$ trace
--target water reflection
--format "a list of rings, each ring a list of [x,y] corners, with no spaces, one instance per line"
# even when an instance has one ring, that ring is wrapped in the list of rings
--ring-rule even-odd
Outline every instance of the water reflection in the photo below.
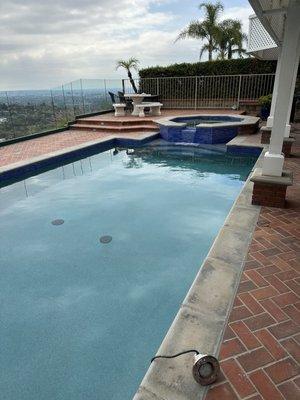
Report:
[[[202,179],[211,173],[221,175],[230,175],[230,179],[237,180],[246,180],[249,172],[249,167],[253,166],[256,160],[254,157],[234,156],[219,152],[213,152],[207,149],[191,148],[184,146],[167,146],[163,147],[151,145],[133,149],[116,148],[81,159],[35,175],[18,182],[0,188],[1,198],[2,205],[7,202],[25,198],[40,192],[53,184],[70,179],[77,179],[94,171],[104,170],[108,165],[121,162],[124,168],[129,169],[142,169],[144,164],[151,164],[155,167],[162,168],[169,168],[173,171],[191,171]]]

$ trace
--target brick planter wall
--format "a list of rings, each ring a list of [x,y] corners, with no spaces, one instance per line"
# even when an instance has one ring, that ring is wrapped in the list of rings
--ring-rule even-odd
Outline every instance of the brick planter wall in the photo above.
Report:
[[[284,208],[285,206],[286,191],[287,187],[286,185],[274,185],[257,182],[255,182],[253,187],[252,204],[257,205]]]
[[[285,157],[290,157],[291,153],[291,150],[293,142],[291,141],[284,141],[283,144],[282,151]]]
[[[290,157],[293,143],[294,139],[290,137],[284,139],[282,149],[282,153],[283,153],[285,157]],[[271,131],[270,129],[261,129],[261,143],[264,144],[268,144],[270,143]]]
[[[271,130],[267,130],[261,129],[261,143],[264,144],[269,144],[270,142]]]

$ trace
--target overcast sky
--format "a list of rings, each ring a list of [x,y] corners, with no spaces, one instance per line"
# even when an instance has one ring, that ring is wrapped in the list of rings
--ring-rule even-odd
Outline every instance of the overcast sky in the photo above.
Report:
[[[157,65],[166,65],[177,62],[194,62],[198,60],[200,41],[188,40],[174,43],[177,34],[191,20],[202,16],[197,7],[200,1],[190,0],[33,0],[0,0],[0,90],[49,88],[80,78],[117,78],[123,75],[121,71],[115,71],[115,61],[120,58],[137,57],[141,63],[141,67]],[[239,18],[243,23],[245,33],[248,28],[248,16],[253,13],[247,0],[222,0],[225,8],[222,18]]]

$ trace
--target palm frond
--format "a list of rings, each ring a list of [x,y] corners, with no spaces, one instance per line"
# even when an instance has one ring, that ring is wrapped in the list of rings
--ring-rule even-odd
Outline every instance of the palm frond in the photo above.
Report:
[[[204,9],[205,11],[205,19],[211,23],[209,24],[215,25],[221,12],[222,12],[224,8],[221,2],[213,3],[208,2],[204,2],[199,5],[199,10]]]
[[[189,25],[184,29],[182,30],[178,36],[175,41],[176,43],[179,39],[180,40],[188,38],[195,39],[203,39],[205,36],[205,31],[203,28],[203,23],[198,21],[191,21]]]
[[[207,52],[211,49],[210,48],[209,44],[206,44],[202,46],[200,50],[199,59],[201,60],[202,57],[204,53],[204,52],[208,51]]]
[[[126,70],[130,70],[130,68],[132,68],[136,70],[138,69],[139,61],[137,58],[132,57],[127,60],[125,60],[121,59],[116,61],[116,69],[121,68],[119,67],[126,69]]]

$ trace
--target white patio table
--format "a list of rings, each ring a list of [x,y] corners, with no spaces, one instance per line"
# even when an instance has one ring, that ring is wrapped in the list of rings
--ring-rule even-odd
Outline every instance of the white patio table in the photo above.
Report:
[[[139,110],[136,106],[142,103],[144,98],[147,97],[151,96],[150,94],[142,93],[143,94],[129,93],[125,93],[123,97],[132,99],[133,103],[133,108],[132,115],[134,116],[138,116],[139,114]]]

